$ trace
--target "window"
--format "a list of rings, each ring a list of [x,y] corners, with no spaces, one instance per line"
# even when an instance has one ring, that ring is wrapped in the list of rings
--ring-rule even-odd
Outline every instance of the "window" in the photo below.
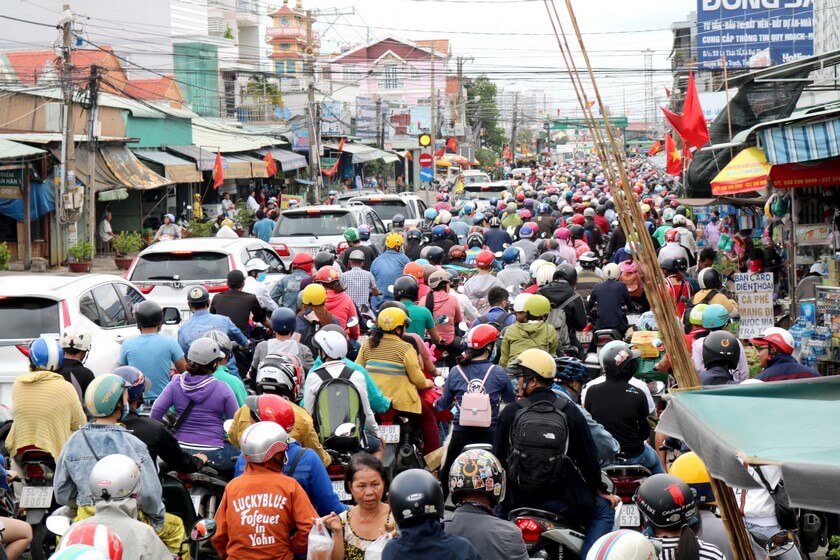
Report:
[[[58,334],[60,330],[59,317],[59,302],[51,299],[32,297],[5,297],[0,300],[0,340],[25,340],[37,338],[43,334]]]
[[[279,46],[280,50],[285,51],[287,51],[291,49],[291,44],[289,43],[280,43]]]
[[[170,253],[149,253],[139,258],[131,277],[130,282],[145,281],[182,281],[225,280],[230,269],[227,255],[219,252],[202,252],[181,251]]]
[[[343,235],[344,230],[349,227],[357,227],[352,214],[346,210],[340,212],[320,211],[284,213],[280,218],[273,232],[272,237],[307,236],[319,236]]]
[[[128,285],[122,284],[116,284],[116,289],[121,295],[127,307],[128,324],[133,325],[137,323],[133,313],[133,307],[146,299],[136,289]]]
[[[250,260],[254,258],[261,260],[269,265],[268,273],[282,273],[285,271],[279,257],[272,251],[257,245],[255,246],[251,246],[244,250],[243,251],[241,256],[245,265]]]
[[[343,73],[343,80],[350,82],[359,80],[361,77],[358,72],[359,70],[357,66],[351,64],[343,65],[342,71]]]
[[[380,79],[380,87],[387,90],[394,90],[402,87],[402,81],[401,70],[397,64],[385,64],[382,69]]]
[[[369,212],[365,215],[365,219],[368,225],[372,228],[372,232],[375,233],[384,234],[386,231],[385,227],[382,221],[379,217],[375,212]]]
[[[126,311],[120,298],[112,284],[104,284],[85,293],[80,300],[80,313],[95,324],[104,328],[114,328],[127,326],[129,322]]]
[[[289,74],[295,74],[296,72],[296,61],[292,60],[287,60],[286,63],[286,73]]]

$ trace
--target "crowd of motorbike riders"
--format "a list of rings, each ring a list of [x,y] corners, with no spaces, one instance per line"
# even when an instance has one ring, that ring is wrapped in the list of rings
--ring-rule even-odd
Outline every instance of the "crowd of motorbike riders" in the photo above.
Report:
[[[55,500],[75,522],[61,540],[53,558],[159,559],[188,554],[183,520],[167,510],[160,474],[212,471],[227,483],[216,510],[212,546],[220,559],[285,559],[306,555],[313,526],[332,539],[331,552],[308,557],[338,560],[440,558],[528,559],[524,532],[507,519],[519,507],[554,512],[585,534],[579,557],[616,560],[733,558],[713,502],[709,478],[699,457],[687,450],[670,466],[648,419],[657,413],[647,384],[636,377],[640,352],[624,341],[627,328],[655,329],[632,251],[618,222],[610,191],[596,164],[578,162],[536,169],[528,177],[515,177],[505,197],[486,201],[457,198],[443,190],[419,227],[407,228],[403,216],[395,216],[381,248],[374,245],[365,226],[344,231],[347,248],[338,255],[333,247],[294,255],[290,272],[269,292],[255,281],[266,267],[257,260],[228,275],[228,291],[211,296],[201,285],[187,290],[190,317],[178,329],[177,340],[163,334],[161,306],[147,300],[134,307],[139,336],[123,342],[118,369],[92,372],[83,365],[92,343],[85,328],[69,325],[58,340],[39,337],[27,349],[32,368],[13,384],[13,423],[5,442],[13,467],[6,476],[11,481],[29,452],[44,452],[54,463]],[[704,385],[744,383],[748,376],[742,343],[727,330],[738,309],[721,285],[713,248],[698,251],[697,240],[708,234],[677,201],[670,182],[643,160],[631,162],[631,177],[695,363]],[[778,467],[748,468],[763,488],[735,491],[748,529],[761,542],[787,529],[776,516],[771,496],[781,481]],[[818,375],[795,361],[790,333],[775,327],[750,342],[758,349],[764,382]],[[615,464],[639,464],[650,472],[632,497],[642,515],[642,531],[614,531],[621,498],[612,493],[600,469]],[[382,429],[398,419],[415,432],[423,455],[447,446],[437,477],[420,467],[399,472]],[[5,555],[19,558],[34,537],[27,522],[3,517]],[[602,348],[581,341],[587,331],[621,333]],[[351,506],[340,500],[329,477],[339,466]],[[595,351],[599,371],[591,375],[583,359]],[[790,547],[780,557],[796,558],[800,552]],[[642,314],[636,326],[627,323],[632,313]],[[667,354],[655,369],[668,372]],[[447,502],[455,511],[443,522]]]

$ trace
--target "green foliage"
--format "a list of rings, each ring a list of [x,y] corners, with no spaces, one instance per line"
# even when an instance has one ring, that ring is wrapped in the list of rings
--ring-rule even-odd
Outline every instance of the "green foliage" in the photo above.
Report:
[[[141,232],[124,231],[112,241],[115,251],[118,256],[124,256],[138,252],[143,248],[144,241]]]
[[[283,107],[283,98],[280,89],[277,84],[268,82],[264,76],[255,75],[250,78],[246,88],[247,95],[256,99],[266,101],[272,106],[279,107]]]
[[[484,168],[494,165],[498,160],[498,154],[492,150],[488,148],[483,147],[476,150],[475,154],[475,158],[479,161],[481,167]]]
[[[226,39],[234,39],[234,35],[231,27],[230,24],[226,24],[226,27],[223,36]]]
[[[496,105],[497,87],[488,77],[483,75],[465,84],[468,102],[480,96],[480,100],[467,105],[467,120],[470,127],[478,126],[485,130],[482,139],[482,144],[500,154],[504,145],[508,142],[503,129],[498,126],[499,111]]]
[[[826,558],[831,559],[840,559],[840,535],[835,535],[831,537],[827,550]]]
[[[234,221],[238,223],[243,229],[248,229],[255,220],[255,214],[248,209],[245,200],[240,200],[235,205],[235,212]]]
[[[69,255],[77,262],[89,262],[92,260],[94,252],[94,246],[89,242],[82,241],[70,246],[67,250]]]
[[[212,222],[204,222],[193,218],[189,223],[187,230],[189,237],[212,237]]]
[[[11,253],[6,242],[2,242],[0,245],[0,270],[9,270],[9,263],[11,259]]]

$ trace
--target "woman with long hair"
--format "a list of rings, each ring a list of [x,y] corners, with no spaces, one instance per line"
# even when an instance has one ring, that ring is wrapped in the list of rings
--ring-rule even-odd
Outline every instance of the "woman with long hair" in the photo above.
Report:
[[[294,338],[309,348],[314,356],[318,356],[318,349],[313,340],[314,333],[318,331],[320,327],[330,324],[341,324],[338,320],[330,314],[326,307],[327,293],[323,285],[313,283],[306,286],[298,295],[298,304],[299,310],[297,315]]]

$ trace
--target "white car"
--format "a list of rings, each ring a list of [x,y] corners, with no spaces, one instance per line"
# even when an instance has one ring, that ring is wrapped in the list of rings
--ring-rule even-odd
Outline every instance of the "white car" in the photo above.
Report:
[[[510,192],[508,181],[499,181],[490,183],[477,183],[465,185],[460,198],[465,201],[470,201],[476,205],[476,209],[480,211],[489,205],[489,201],[494,198],[501,200],[506,192]]]
[[[34,339],[44,335],[59,338],[62,330],[71,324],[83,326],[91,332],[92,344],[85,365],[97,375],[111,372],[117,365],[122,342],[139,334],[131,306],[146,299],[130,282],[118,276],[106,274],[71,275],[67,274],[17,274],[0,277],[0,402],[11,406],[11,389],[16,378],[29,370],[28,345]],[[176,309],[164,309],[166,325],[175,325],[181,320]],[[164,332],[175,337],[174,327],[164,326]]]
[[[190,314],[187,302],[189,288],[201,284],[209,291],[212,299],[214,294],[228,290],[226,281],[228,273],[233,270],[244,270],[247,262],[253,258],[258,258],[270,265],[264,282],[269,288],[284,275],[286,268],[279,255],[264,241],[254,238],[188,238],[156,242],[143,250],[132,264],[125,277],[145,295],[162,306],[170,306],[179,309],[184,320],[188,319]]]
[[[326,244],[332,244],[339,253],[348,246],[342,234],[347,228],[368,225],[371,230],[370,243],[381,249],[384,243],[386,228],[376,211],[369,207],[359,204],[341,206],[333,205],[310,206],[298,209],[285,210],[281,212],[269,243],[285,262],[290,262],[297,252],[306,252],[314,255]]]
[[[465,185],[469,185],[478,183],[481,184],[486,184],[491,182],[491,179],[489,175],[483,171],[479,170],[464,170],[461,174],[462,180]]]
[[[418,226],[423,220],[423,215],[427,207],[424,201],[419,196],[408,194],[379,194],[358,196],[349,200],[346,205],[360,204],[373,208],[382,220],[386,227],[390,228],[393,217],[398,213],[404,216],[406,226]]]
[[[532,172],[531,168],[527,167],[522,167],[520,168],[515,168],[511,170],[511,176],[514,178],[518,178],[523,175],[525,179],[529,178]]]

